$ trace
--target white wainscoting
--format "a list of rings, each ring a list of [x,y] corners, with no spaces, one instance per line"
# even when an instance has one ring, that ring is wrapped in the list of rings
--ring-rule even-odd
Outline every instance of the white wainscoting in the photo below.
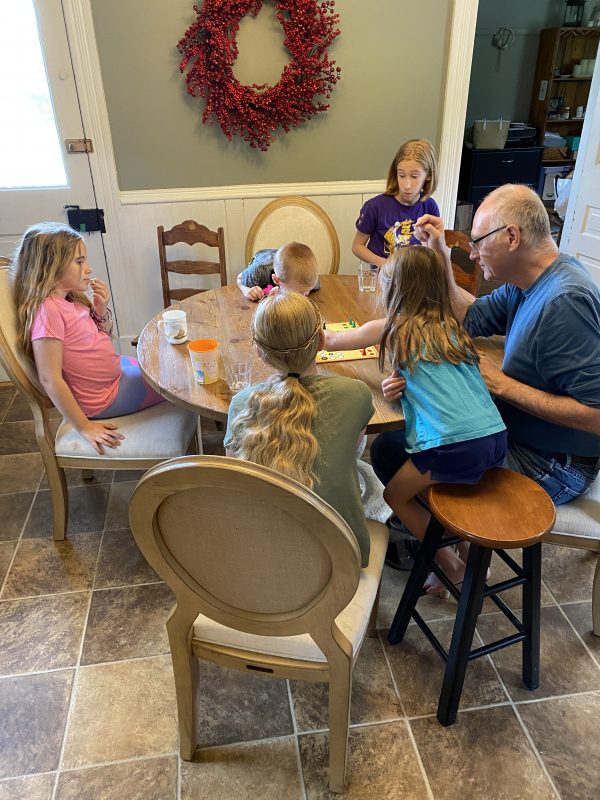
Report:
[[[121,274],[114,275],[109,264],[115,311],[118,324],[120,350],[126,354],[134,354],[129,342],[162,307],[162,300],[156,229],[159,224],[167,229],[187,219],[193,219],[213,229],[223,226],[225,233],[228,283],[235,283],[237,276],[245,267],[244,255],[247,232],[256,216],[265,205],[283,193],[279,191],[257,197],[249,188],[249,196],[227,196],[226,190],[222,198],[198,199],[204,190],[184,190],[179,194],[171,190],[164,192],[122,192],[117,210],[117,219],[119,242],[122,255]],[[309,198],[322,207],[330,217],[336,229],[340,244],[340,273],[351,274],[356,273],[357,259],[351,252],[351,244],[356,230],[355,225],[362,203],[384,188],[384,183],[364,182],[371,191],[349,193],[346,185],[339,192],[323,194],[320,186],[315,193],[303,191],[292,192]],[[196,285],[200,288],[218,286],[218,276],[200,278],[182,276],[179,285]],[[177,257],[185,258],[190,249],[186,244],[172,248]],[[210,258],[211,251],[208,247],[200,257],[200,246],[193,246],[197,251],[196,257]],[[174,286],[181,276],[174,276]]]

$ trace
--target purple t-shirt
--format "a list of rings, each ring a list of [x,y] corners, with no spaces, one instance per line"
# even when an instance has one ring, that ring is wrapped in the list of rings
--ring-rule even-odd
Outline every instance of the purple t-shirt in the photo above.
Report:
[[[370,236],[367,246],[375,255],[386,258],[394,252],[398,247],[420,244],[412,233],[416,220],[424,214],[440,216],[439,209],[434,199],[430,197],[424,201],[420,201],[411,206],[404,205],[391,195],[381,194],[367,201],[363,206],[356,224],[357,231]]]

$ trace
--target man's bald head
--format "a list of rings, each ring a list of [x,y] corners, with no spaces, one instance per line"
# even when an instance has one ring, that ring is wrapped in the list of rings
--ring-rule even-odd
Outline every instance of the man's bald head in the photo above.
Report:
[[[488,223],[491,229],[514,224],[521,230],[521,238],[524,245],[537,249],[553,243],[551,235],[548,213],[540,197],[529,187],[519,184],[506,184],[499,187],[486,196],[478,211],[489,214]]]

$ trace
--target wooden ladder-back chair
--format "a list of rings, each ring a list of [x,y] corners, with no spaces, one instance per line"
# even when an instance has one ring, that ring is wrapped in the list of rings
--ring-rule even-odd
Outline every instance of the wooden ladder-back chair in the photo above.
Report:
[[[463,288],[475,296],[477,296],[481,279],[481,268],[479,258],[469,263],[472,265],[472,272],[469,272],[463,268],[469,264],[468,256],[471,252],[470,239],[463,231],[445,230],[445,237],[446,245],[451,249],[451,258],[453,271],[456,283]],[[466,257],[461,255],[461,265],[454,262],[452,250],[459,249],[468,255]]]
[[[204,275],[219,274],[221,286],[225,286],[227,282],[224,230],[221,226],[216,232],[192,220],[187,220],[166,231],[160,225],[157,230],[164,307],[171,305],[172,300],[181,300],[205,290],[197,288],[171,288],[169,284],[169,273]],[[174,245],[179,243],[185,243],[189,245],[201,244],[218,249],[219,256],[218,261],[188,260],[167,260],[166,247]]]
[[[9,268],[0,266],[0,362],[19,391],[25,396],[33,415],[36,438],[45,468],[52,501],[54,540],[65,539],[68,519],[68,494],[64,468],[77,468],[82,470],[105,469],[146,469],[162,461],[185,453],[196,431],[196,415],[165,402],[127,416],[106,420],[116,424],[125,437],[119,448],[105,448],[105,455],[101,456],[63,419],[55,435],[51,427],[48,413],[53,405],[39,384],[34,363],[21,353],[17,345],[16,315]]]
[[[175,593],[176,605],[167,623],[178,706],[181,758],[191,760],[195,751],[199,673],[198,659],[261,676],[329,682],[329,786],[333,792],[343,792],[353,669],[366,632],[374,632],[379,587],[388,537],[386,526],[368,520],[371,543],[369,567],[361,570],[359,548],[351,529],[339,514],[311,490],[272,470],[245,461],[216,456],[192,456],[176,459],[150,470],[139,482],[131,498],[129,514],[132,533],[145,558]],[[210,693],[209,684],[201,689]]]
[[[270,202],[258,213],[247,234],[245,250],[245,259],[247,265],[259,250],[267,248],[278,248],[293,241],[305,244],[311,248],[316,258],[320,273],[329,274],[337,274],[339,268],[340,254],[339,240],[333,223],[325,211],[315,202],[307,198],[296,196],[277,198]]]

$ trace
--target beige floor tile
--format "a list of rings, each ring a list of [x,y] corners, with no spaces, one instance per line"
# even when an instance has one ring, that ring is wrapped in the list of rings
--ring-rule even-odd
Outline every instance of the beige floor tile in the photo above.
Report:
[[[34,453],[39,450],[36,440],[33,421],[6,422],[0,423],[0,455],[23,453]]]
[[[174,753],[177,746],[176,704],[171,662],[169,656],[137,660],[79,668],[75,697],[68,724],[62,768],[67,769],[136,757],[162,755]]]
[[[553,545],[544,545],[543,550],[542,578],[559,603],[577,601],[586,601],[591,599],[593,577],[598,557],[597,555],[588,551]]]
[[[36,491],[44,470],[40,454],[36,453],[0,456],[0,493],[9,493],[31,491]]]
[[[197,704],[197,737],[199,746],[204,747],[291,735],[293,730],[286,680],[261,677],[222,667],[206,662],[199,662],[199,688]]]
[[[39,671],[73,666],[77,664],[90,595],[83,592],[35,598],[0,602],[0,675]]]
[[[55,800],[177,800],[177,756],[167,757],[143,759],[108,765],[64,772],[59,777]]]
[[[0,679],[0,771],[0,778],[20,776],[29,774],[53,771],[57,768],[73,678],[73,670],[55,672]]]
[[[422,632],[415,625],[411,625],[408,629],[403,641],[393,646],[384,643],[405,713],[410,717],[436,713],[443,679],[444,664]],[[468,666],[462,694],[460,708],[464,708],[506,702],[508,699],[488,659],[484,657],[471,662]],[[448,651],[452,635],[453,621],[431,623],[432,630]],[[473,647],[479,646],[480,642],[475,641]]]
[[[582,602],[584,603],[566,604],[561,607],[569,620],[596,658],[600,661],[600,636],[593,634],[592,623],[591,602]]]
[[[73,468],[68,468],[64,470],[68,487],[83,486],[93,486],[101,484],[108,484],[112,483],[114,472],[111,470],[93,470],[94,476],[91,480],[84,480],[81,469]],[[48,489],[47,477],[45,474],[40,485],[40,489]]]
[[[410,723],[435,800],[477,800],[485,798],[499,800],[555,800],[555,795],[511,707],[502,707],[459,713],[457,723],[444,729],[435,718],[414,719]]]
[[[160,581],[159,577],[147,562],[139,550],[129,529],[106,531],[103,537],[94,585],[95,589],[129,585]]]
[[[548,700],[542,702],[519,704],[518,709],[553,781],[564,800],[575,798],[579,800],[597,800],[600,790],[600,694],[574,696]]]
[[[68,492],[69,497],[68,536],[75,534],[101,531],[104,527],[110,488],[110,484],[71,486]],[[23,535],[27,538],[51,537],[53,532],[52,507],[51,498],[49,490],[40,490],[36,497],[28,520]]]
[[[17,546],[17,551],[3,590],[2,599],[9,599],[74,591],[83,591],[91,589],[100,541],[100,534],[75,534],[60,542],[56,542],[51,539],[22,539]]]
[[[351,712],[351,723],[355,724],[394,719],[402,716],[402,709],[397,698],[379,639],[365,638],[358,660],[354,667]],[[290,681],[298,731],[305,731],[328,728],[328,684],[297,681]]]
[[[8,542],[0,542],[0,587],[4,580],[10,565],[16,546],[16,542],[10,541]]]
[[[540,688],[531,691],[524,687],[521,678],[521,668],[522,646],[515,645],[499,651],[491,656],[513,700],[526,700],[584,691],[600,690],[600,670],[593,661],[562,614],[557,606],[543,608],[541,614]],[[478,624],[478,630],[486,643],[500,638],[514,632],[514,628],[499,614],[481,617]]]
[[[251,800],[301,800],[301,781],[298,769],[295,745],[292,736],[281,739],[249,744],[214,748],[198,751],[194,762],[181,762],[181,800]]]
[[[86,664],[165,654],[169,654],[169,645],[165,625],[174,604],[174,596],[169,588],[163,583],[131,587],[124,587],[93,592],[82,655],[81,664]]]
[[[52,796],[55,780],[55,773],[47,773],[42,775],[35,775],[24,777],[10,779],[0,782],[0,800],[52,800]]]
[[[343,796],[344,800],[412,800],[424,800],[428,797],[424,781],[405,722],[393,722],[384,724],[354,728],[350,729],[348,758],[346,773],[346,790]],[[328,734],[305,734],[299,737],[299,743],[307,800],[332,800],[338,796],[328,791]]]
[[[14,540],[19,538],[21,533],[34,496],[34,492],[21,492],[23,493],[4,494],[0,494],[0,541]]]
[[[137,484],[137,480],[121,482],[115,481],[111,488],[106,518],[105,526],[106,530],[119,529],[127,528],[129,524],[128,509],[129,500]]]

